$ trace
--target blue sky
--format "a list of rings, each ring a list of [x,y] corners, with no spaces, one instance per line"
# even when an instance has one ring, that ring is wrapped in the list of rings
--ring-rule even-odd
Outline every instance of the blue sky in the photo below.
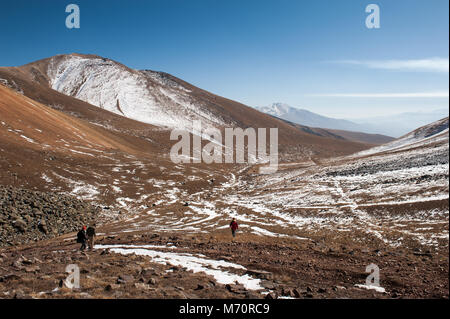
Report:
[[[110,0],[106,1],[78,0],[48,0],[44,1],[14,0],[0,5],[0,66],[15,66],[62,53],[92,53],[111,58],[136,69],[150,69],[168,72],[204,89],[252,106],[283,102],[329,116],[352,118],[382,115],[411,111],[427,111],[448,107],[449,0],[385,0],[381,1],[339,0],[291,1],[215,0]],[[69,30],[65,26],[65,6],[71,3],[79,4],[81,12],[81,28]],[[371,3],[379,4],[381,13],[381,29],[366,29],[366,6]]]

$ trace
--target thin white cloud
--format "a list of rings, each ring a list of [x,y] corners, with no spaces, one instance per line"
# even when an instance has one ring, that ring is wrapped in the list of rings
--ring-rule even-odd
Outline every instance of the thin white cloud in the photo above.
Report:
[[[325,94],[312,94],[307,96],[314,97],[330,97],[353,98],[449,98],[449,91],[436,91],[434,92],[423,92],[401,93],[347,93]]]
[[[421,59],[399,60],[374,60],[370,61],[352,60],[348,60],[336,61],[336,63],[358,65],[374,69],[399,70],[411,71],[428,72],[432,72],[449,73],[449,58],[429,58],[427,59]]]

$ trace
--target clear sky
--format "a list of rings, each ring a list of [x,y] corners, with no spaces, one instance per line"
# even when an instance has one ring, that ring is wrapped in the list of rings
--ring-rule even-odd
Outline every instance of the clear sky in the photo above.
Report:
[[[304,1],[296,0],[219,0],[95,0],[15,0],[2,2],[0,6],[0,66],[15,66],[58,54],[75,52],[96,54],[116,60],[133,68],[165,71],[212,92],[252,106],[268,105],[274,102],[282,102],[325,115],[346,118],[354,118],[414,111],[425,111],[448,107],[449,0],[313,0]],[[79,4],[81,12],[81,29],[66,29],[66,6],[71,3]],[[380,6],[380,29],[367,29],[365,23],[367,14],[364,9],[370,2]]]

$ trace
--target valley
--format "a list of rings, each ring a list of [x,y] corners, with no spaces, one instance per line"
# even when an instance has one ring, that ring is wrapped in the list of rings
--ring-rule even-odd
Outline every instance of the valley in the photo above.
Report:
[[[116,62],[96,56],[69,55],[54,57],[17,68],[0,68],[0,200],[2,234],[0,253],[0,298],[448,298],[448,214],[449,208],[448,117],[420,128],[400,138],[381,145],[366,142],[380,137],[364,136],[365,142],[328,130],[297,126],[202,90],[167,74],[130,69]],[[186,128],[193,134],[192,119],[201,119],[203,123],[222,132],[228,127],[279,128],[278,170],[272,174],[259,174],[262,164],[174,163],[170,156],[172,128]],[[80,252],[75,240],[75,230],[94,219],[97,225],[97,242],[94,251]],[[65,266],[76,263],[81,269],[81,288],[72,290],[64,286]],[[380,290],[365,286],[366,266],[376,264],[380,270]],[[233,217],[240,224],[234,241],[228,226]],[[87,218],[74,218],[74,212]],[[42,220],[48,231],[42,231]]]

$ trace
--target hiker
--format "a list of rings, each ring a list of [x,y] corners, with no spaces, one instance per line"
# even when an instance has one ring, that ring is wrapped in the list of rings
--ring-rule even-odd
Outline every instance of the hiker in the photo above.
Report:
[[[237,223],[235,218],[233,218],[230,224],[230,227],[232,232],[232,236],[235,237],[236,235],[236,231],[238,228],[238,223]]]
[[[95,230],[95,228],[96,224],[91,225],[93,226],[88,227],[86,233],[87,233],[87,237],[88,245],[89,250],[93,250],[94,244],[94,240],[96,235]]]
[[[83,226],[81,230],[78,232],[77,237],[77,243],[81,243],[81,247],[80,250],[83,251],[86,249],[87,236],[86,231],[86,226]]]

